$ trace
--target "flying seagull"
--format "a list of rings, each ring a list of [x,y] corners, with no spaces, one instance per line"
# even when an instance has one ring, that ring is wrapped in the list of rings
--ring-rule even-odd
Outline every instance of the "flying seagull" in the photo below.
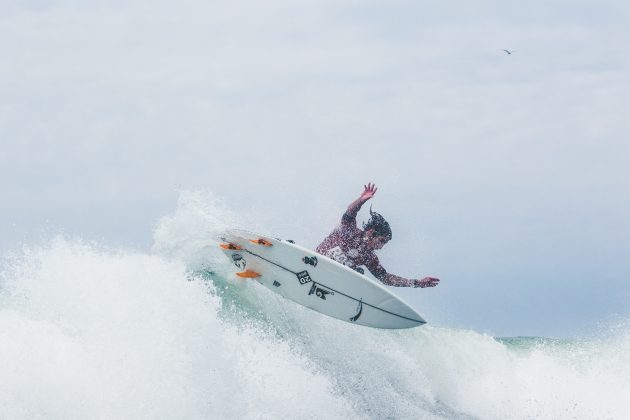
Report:
[[[508,49],[503,49],[503,51],[509,55],[510,55],[515,51],[506,50]]]

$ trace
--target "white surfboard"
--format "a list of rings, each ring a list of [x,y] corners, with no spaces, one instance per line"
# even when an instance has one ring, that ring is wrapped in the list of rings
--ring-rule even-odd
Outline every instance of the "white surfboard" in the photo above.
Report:
[[[241,230],[231,230],[221,236],[221,248],[237,269],[237,275],[257,282],[274,292],[284,297],[318,312],[347,322],[370,327],[392,329],[411,328],[427,323],[416,311],[381,284],[327,257],[288,241],[272,238]]]

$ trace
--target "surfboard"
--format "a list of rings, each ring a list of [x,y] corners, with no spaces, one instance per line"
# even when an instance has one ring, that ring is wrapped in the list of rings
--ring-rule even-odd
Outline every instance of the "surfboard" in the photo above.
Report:
[[[236,268],[236,273],[238,277],[254,281],[285,298],[325,315],[354,324],[376,328],[391,329],[413,328],[425,324],[425,320],[410,306],[377,281],[359,273],[325,256],[287,240],[269,237],[242,230],[230,230],[221,236],[221,249]]]

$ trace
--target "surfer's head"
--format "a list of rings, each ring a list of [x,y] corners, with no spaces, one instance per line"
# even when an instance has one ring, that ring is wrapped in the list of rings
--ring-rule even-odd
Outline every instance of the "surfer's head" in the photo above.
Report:
[[[383,216],[375,212],[370,207],[370,218],[367,223],[363,223],[363,227],[365,232],[365,241],[374,249],[379,249],[392,238],[392,232],[388,223]]]

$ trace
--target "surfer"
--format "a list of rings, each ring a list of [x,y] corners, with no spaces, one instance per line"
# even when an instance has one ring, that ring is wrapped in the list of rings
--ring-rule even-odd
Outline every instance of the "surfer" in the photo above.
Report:
[[[429,277],[418,279],[409,279],[389,273],[381,266],[379,260],[374,251],[381,249],[392,237],[391,229],[387,221],[379,214],[370,209],[370,218],[367,223],[363,223],[363,230],[357,227],[357,215],[363,204],[373,197],[377,190],[374,184],[368,183],[359,197],[351,203],[342,217],[341,224],[317,247],[316,251],[363,274],[363,269],[359,266],[365,266],[378,280],[387,285],[401,287],[435,287],[439,282],[439,278]]]

